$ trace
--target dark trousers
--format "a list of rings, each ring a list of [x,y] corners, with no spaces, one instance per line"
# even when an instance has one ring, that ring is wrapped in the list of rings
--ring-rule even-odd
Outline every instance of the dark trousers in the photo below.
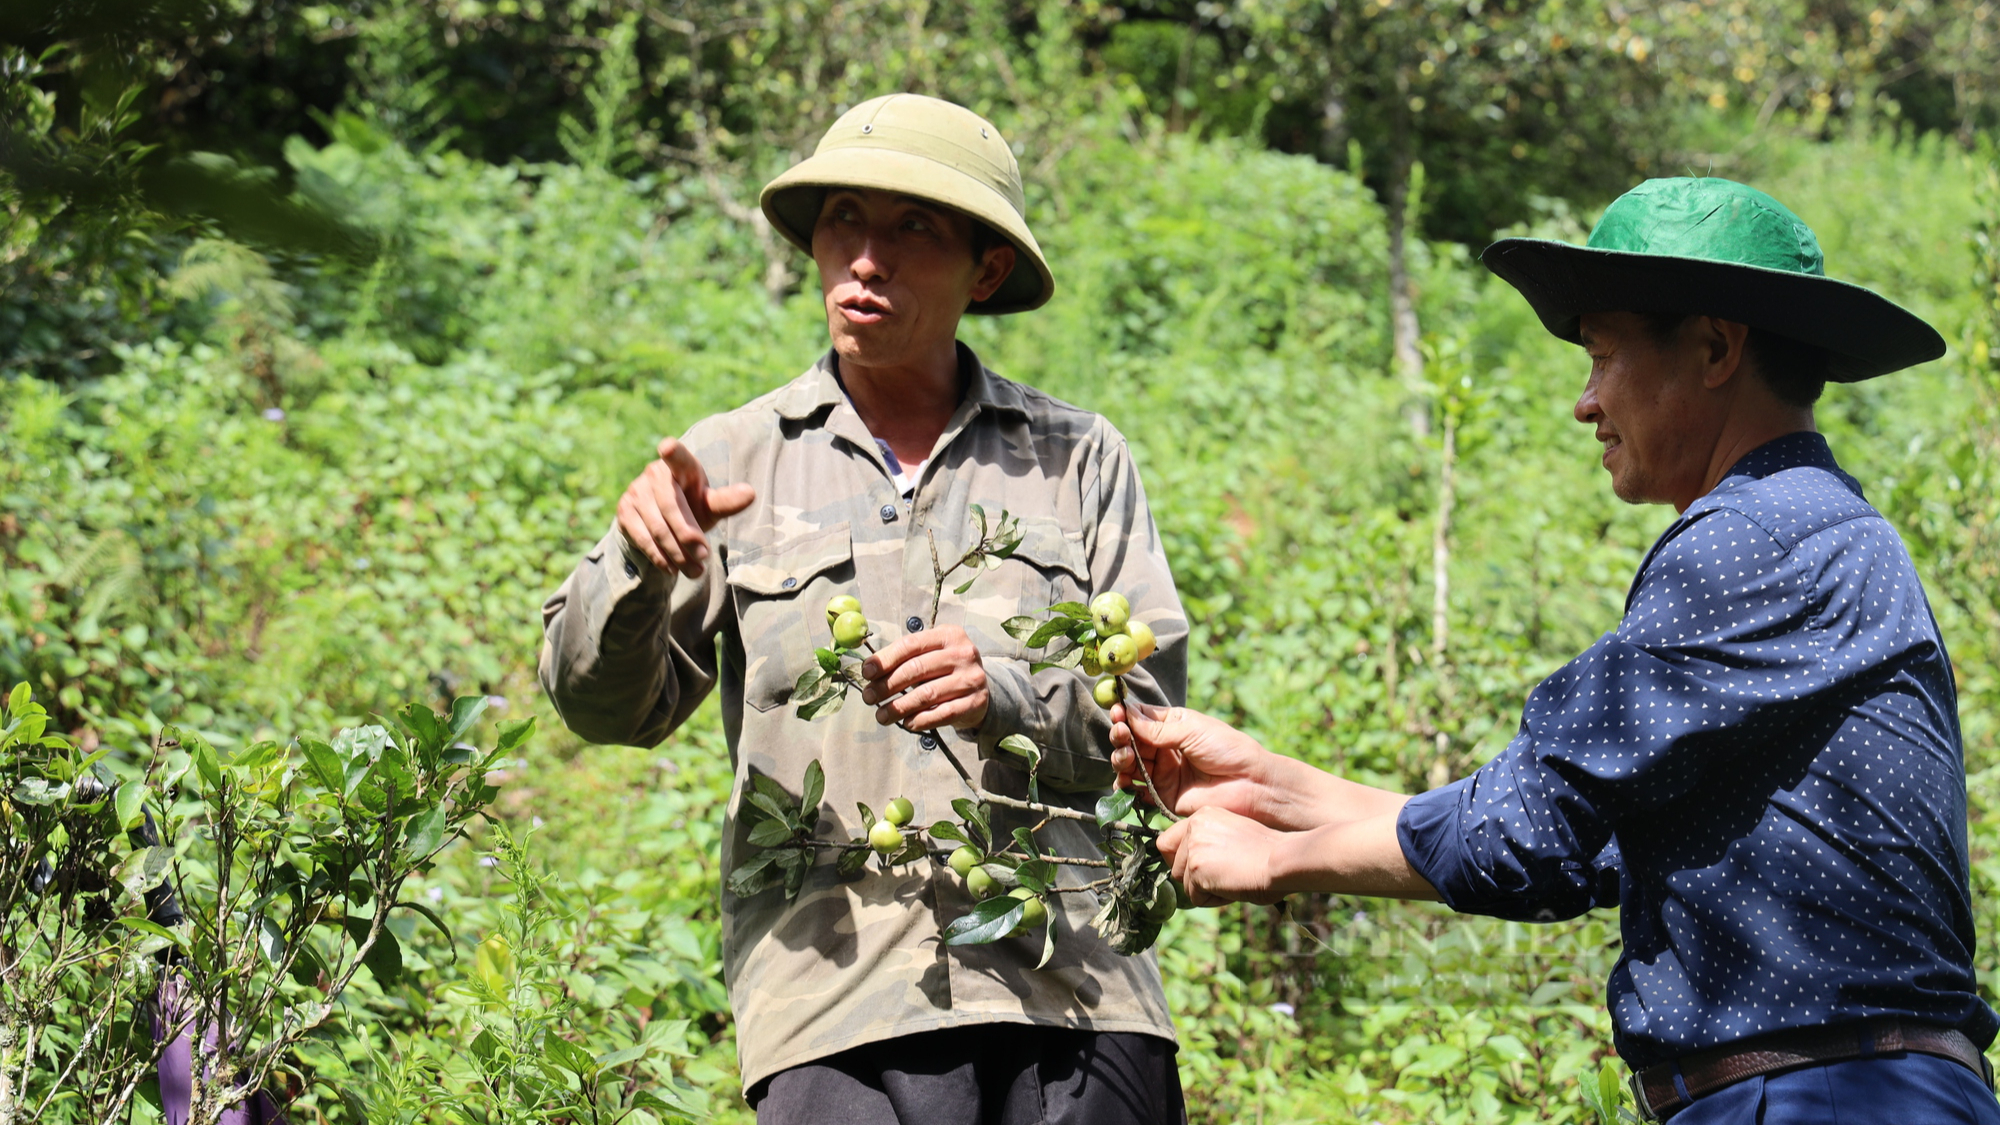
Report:
[[[1921,1052],[1900,1055],[1841,1061],[1743,1080],[1704,1096],[1673,1116],[1669,1125],[2000,1125],[2000,1104],[1966,1066]]]
[[[1171,1041],[1153,1036],[1007,1024],[996,1024],[929,1032],[868,1044],[771,1075],[745,1093],[761,1125],[1185,1125],[1186,1115]]]

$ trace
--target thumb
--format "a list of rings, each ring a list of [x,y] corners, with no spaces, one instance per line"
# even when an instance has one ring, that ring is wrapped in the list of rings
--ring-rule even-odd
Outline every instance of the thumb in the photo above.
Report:
[[[1130,731],[1136,748],[1140,743],[1156,750],[1177,744],[1181,740],[1174,728],[1181,724],[1176,722],[1178,708],[1162,707],[1131,699],[1123,702],[1125,724]]]
[[[1171,865],[1185,839],[1193,819],[1184,819],[1175,823],[1157,836],[1154,843],[1164,859]]]
[[[722,487],[706,489],[705,505],[711,521],[737,514],[749,507],[756,495],[754,487],[746,483],[738,483]]]

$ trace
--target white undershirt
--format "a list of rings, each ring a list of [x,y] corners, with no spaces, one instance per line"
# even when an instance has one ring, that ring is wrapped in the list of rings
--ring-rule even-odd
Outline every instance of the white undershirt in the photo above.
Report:
[[[892,480],[898,490],[898,494],[907,502],[913,500],[913,492],[929,459],[907,466],[901,463],[887,442],[877,436],[876,442],[891,472]]]

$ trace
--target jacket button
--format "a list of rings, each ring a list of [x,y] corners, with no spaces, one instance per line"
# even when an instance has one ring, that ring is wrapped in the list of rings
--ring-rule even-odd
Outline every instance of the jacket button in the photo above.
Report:
[[[919,745],[922,750],[927,751],[933,751],[939,746],[938,739],[932,734],[927,732],[922,735],[919,740]]]
[[[780,584],[782,589],[790,589],[794,588],[798,585],[798,581],[796,577],[787,577]]]
[[[897,511],[895,505],[891,504],[883,504],[879,510],[880,519],[885,523],[894,522],[897,518]]]
[[[623,562],[626,577],[635,579],[639,577],[639,570],[631,561],[627,560]]]
[[[921,631],[925,627],[921,618],[913,615],[906,620],[906,628],[911,632]]]

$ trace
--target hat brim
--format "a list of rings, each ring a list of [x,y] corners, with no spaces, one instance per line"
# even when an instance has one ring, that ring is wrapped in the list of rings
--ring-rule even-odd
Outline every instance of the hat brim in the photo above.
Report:
[[[1704,259],[1595,249],[1551,240],[1512,238],[1495,242],[1480,255],[1483,264],[1522,293],[1552,335],[1578,343],[1580,315],[1597,312],[1682,313],[1725,318],[1824,349],[1830,356],[1828,379],[1842,383],[1865,380],[1939,358],[1947,351],[1943,337],[1923,319],[1864,287],[1824,277]]]
[[[792,244],[810,255],[812,233],[827,190],[837,188],[878,189],[916,197],[950,207],[981,222],[1009,241],[1017,252],[1014,269],[990,298],[970,304],[969,314],[997,315],[1032,310],[1048,302],[1055,286],[1044,255],[1022,217],[1001,194],[966,173],[926,157],[884,148],[849,146],[818,153],[773,179],[762,191],[759,204],[775,229]]]

